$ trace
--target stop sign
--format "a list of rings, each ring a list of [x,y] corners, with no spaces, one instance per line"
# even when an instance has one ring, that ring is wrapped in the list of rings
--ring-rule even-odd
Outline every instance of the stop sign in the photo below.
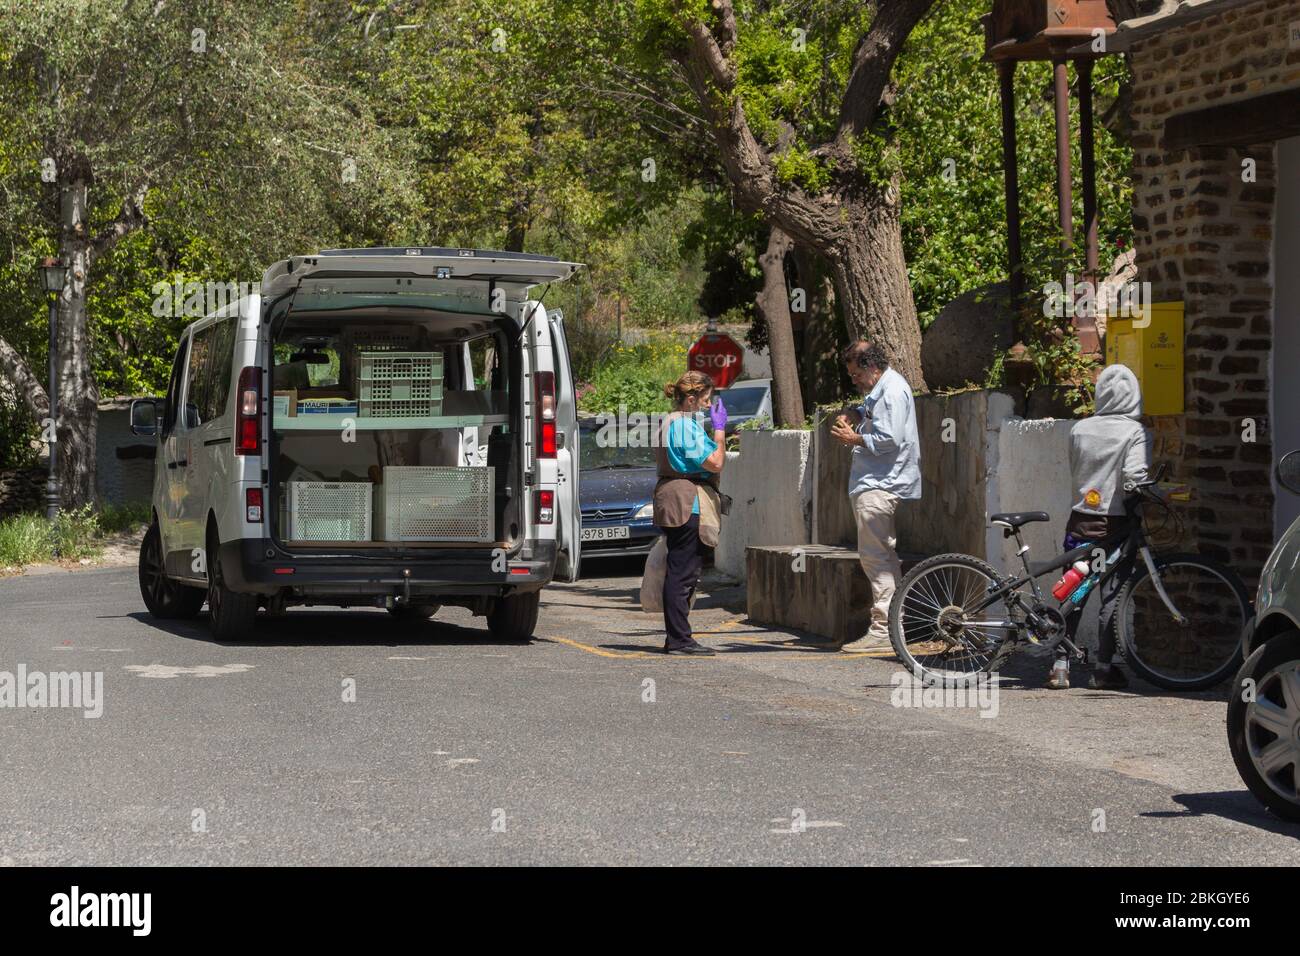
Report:
[[[688,353],[688,369],[705,372],[712,378],[716,387],[721,388],[727,387],[739,377],[743,367],[743,348],[728,335],[721,333],[706,333],[692,345]]]

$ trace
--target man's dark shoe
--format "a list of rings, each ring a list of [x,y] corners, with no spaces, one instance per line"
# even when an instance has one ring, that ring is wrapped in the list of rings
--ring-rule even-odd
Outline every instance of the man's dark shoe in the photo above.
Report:
[[[664,647],[664,653],[670,655],[674,654],[698,656],[716,656],[715,651],[698,643],[694,643],[677,647]]]
[[[1117,666],[1112,665],[1109,667],[1096,669],[1091,676],[1088,685],[1090,689],[1101,690],[1123,689],[1127,687],[1129,682],[1124,674]]]

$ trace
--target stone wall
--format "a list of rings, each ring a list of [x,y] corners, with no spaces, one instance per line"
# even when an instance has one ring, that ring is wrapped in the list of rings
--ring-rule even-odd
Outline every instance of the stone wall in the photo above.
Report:
[[[721,490],[732,497],[732,512],[724,518],[714,558],[715,568],[738,581],[746,578],[746,546],[808,544],[811,539],[812,485],[811,432],[798,430],[742,432],[739,453],[730,453],[722,474]]]
[[[1155,419],[1156,460],[1171,460],[1177,476],[1191,483],[1195,497],[1185,510],[1187,546],[1206,550],[1253,578],[1268,555],[1272,541],[1271,438],[1269,428],[1269,364],[1273,315],[1271,255],[1276,174],[1273,142],[1240,148],[1206,147],[1167,151],[1163,139],[1164,121],[1172,115],[1295,87],[1300,81],[1300,49],[1289,49],[1286,25],[1300,18],[1300,0],[1262,0],[1137,42],[1129,55],[1133,72],[1134,222],[1139,280],[1150,281],[1155,300],[1186,302],[1185,414]],[[1253,443],[1242,440],[1244,418],[1255,419],[1258,435]],[[1255,182],[1243,182],[1243,163],[1247,158],[1255,161]]]
[[[45,488],[47,480],[47,469],[43,466],[36,466],[28,468],[0,471],[0,519],[23,512],[45,512]]]
[[[989,470],[995,468],[1000,424],[1014,414],[1015,402],[1010,394],[975,390],[949,395],[926,395],[916,399],[918,435],[921,444],[922,498],[918,501],[900,502],[897,514],[898,548],[901,553],[924,555],[953,551],[981,555],[986,554],[986,522]],[[856,548],[856,530],[847,493],[852,451],[830,437],[830,422],[825,420],[815,432],[814,542]]]

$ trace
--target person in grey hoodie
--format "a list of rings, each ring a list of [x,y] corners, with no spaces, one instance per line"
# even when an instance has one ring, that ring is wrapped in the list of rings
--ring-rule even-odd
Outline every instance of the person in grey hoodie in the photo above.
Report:
[[[1141,423],[1142,401],[1139,382],[1133,372],[1124,365],[1110,365],[1103,370],[1096,384],[1094,415],[1075,423],[1071,430],[1069,454],[1074,500],[1063,543],[1065,551],[1128,532],[1130,522],[1125,510],[1125,486],[1147,480],[1152,450],[1150,434]],[[1114,614],[1118,595],[1133,569],[1131,554],[1103,584],[1099,612],[1099,644],[1096,666],[1088,684],[1094,689],[1116,689],[1127,685],[1127,679],[1113,662],[1116,647]],[[1052,688],[1068,687],[1068,660],[1058,648],[1058,657],[1047,685]],[[1083,610],[1079,607],[1067,616],[1067,634],[1073,640]]]

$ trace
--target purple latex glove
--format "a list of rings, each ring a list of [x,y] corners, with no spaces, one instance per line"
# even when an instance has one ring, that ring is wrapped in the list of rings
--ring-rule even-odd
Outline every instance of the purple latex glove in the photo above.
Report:
[[[724,431],[728,420],[727,409],[720,398],[716,398],[710,409],[710,417],[712,426],[715,431]]]

